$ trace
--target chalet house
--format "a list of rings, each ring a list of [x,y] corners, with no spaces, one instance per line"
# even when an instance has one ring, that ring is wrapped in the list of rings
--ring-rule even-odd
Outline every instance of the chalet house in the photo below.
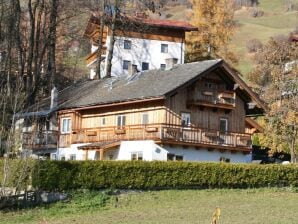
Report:
[[[112,63],[113,64],[111,74],[113,76],[124,76],[139,71],[143,71],[155,69],[165,69],[173,64],[184,64],[185,34],[187,32],[196,30],[198,29],[185,22],[153,19],[149,18],[143,18],[122,16],[117,20],[115,34],[115,40]],[[100,31],[100,22],[99,18],[92,16],[89,20],[84,35],[90,40],[91,46],[91,51],[86,60],[87,66],[90,71],[90,79],[95,78],[97,63],[98,65],[97,58],[99,58],[98,47],[98,42]],[[109,52],[109,44],[111,40],[111,32],[109,27],[105,25],[103,32],[103,48],[101,54],[101,70],[103,74],[107,66],[107,55]]]
[[[264,106],[259,99],[234,71],[223,60],[208,60],[194,63],[173,65],[165,70],[157,69],[97,80],[91,80],[75,84],[59,92],[52,90],[52,96],[29,108],[27,112],[22,114],[23,134],[22,146],[23,150],[32,149],[33,154],[48,154],[52,159],[67,160],[145,160],[149,161],[158,160],[211,161],[251,162],[251,136],[254,132],[258,132],[260,128],[251,117],[264,113]],[[32,120],[38,120],[38,126],[34,126]]]

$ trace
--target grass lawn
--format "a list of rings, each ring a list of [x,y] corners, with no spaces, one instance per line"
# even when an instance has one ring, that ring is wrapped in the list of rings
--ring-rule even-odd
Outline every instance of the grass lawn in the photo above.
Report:
[[[59,223],[63,224],[90,223],[166,223],[174,224],[189,223],[210,223],[212,214],[217,206],[221,208],[220,224],[244,223],[255,224],[294,224],[298,223],[298,193],[285,189],[251,189],[249,190],[177,190],[157,191],[123,194],[118,196],[118,202],[116,203],[115,196],[108,196],[97,193],[92,193],[78,194],[69,202],[58,203],[51,206],[16,212],[2,213],[0,223]]]

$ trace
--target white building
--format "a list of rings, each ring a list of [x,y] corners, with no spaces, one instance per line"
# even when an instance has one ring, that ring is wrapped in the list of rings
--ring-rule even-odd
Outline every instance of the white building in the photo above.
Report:
[[[146,18],[130,18],[127,24],[119,23],[121,24],[116,30],[115,40],[112,63],[112,76],[123,76],[140,71],[156,69],[165,69],[172,66],[172,64],[184,64],[185,38],[185,33],[191,31],[197,30],[198,29],[185,22],[152,19]],[[91,17],[85,31],[85,36],[90,39],[91,45],[91,53],[87,58],[87,66],[90,70],[90,79],[93,79],[96,75],[96,71],[98,54],[97,49],[99,34],[99,19],[95,17]],[[109,51],[109,44],[111,40],[110,31],[109,27],[105,27],[103,37],[103,52],[101,56],[101,70],[103,75],[107,67],[107,55]]]

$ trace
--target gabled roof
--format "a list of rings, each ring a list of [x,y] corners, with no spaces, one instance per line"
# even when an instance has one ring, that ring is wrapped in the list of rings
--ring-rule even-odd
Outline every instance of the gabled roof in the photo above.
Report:
[[[220,68],[224,68],[225,63],[221,60],[217,59],[218,60],[209,60],[185,64],[175,65],[172,69],[164,71],[158,70],[152,70],[138,73],[130,77],[126,76],[118,77],[106,78],[99,80],[89,80],[69,87],[59,92],[58,97],[58,105],[56,110],[71,109],[82,109],[95,106],[108,105],[125,102],[137,102],[141,100],[151,100],[164,99],[178,89],[191,84],[197,80],[203,75]],[[38,104],[32,106],[30,111],[35,108],[39,110],[50,110],[50,97],[42,101]],[[261,102],[245,83],[235,80],[243,86],[243,90],[254,99],[258,100],[257,104],[261,104]],[[237,75],[233,73],[233,77],[237,77]]]

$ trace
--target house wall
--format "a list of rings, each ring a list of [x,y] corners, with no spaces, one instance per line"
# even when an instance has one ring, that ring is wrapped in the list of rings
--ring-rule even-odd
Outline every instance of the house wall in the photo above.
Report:
[[[191,119],[191,124],[198,127],[206,129],[215,130],[219,130],[219,122],[220,118],[227,118],[229,122],[228,125],[228,132],[234,132],[245,133],[245,114],[244,101],[238,96],[236,96],[235,107],[234,109],[228,110],[219,108],[215,108],[204,106],[204,107],[196,105],[187,105],[187,101],[195,98],[199,93],[201,91],[205,89],[205,83],[209,83],[212,82],[212,78],[218,85],[218,90],[225,90],[227,87],[225,83],[220,79],[216,73],[210,73],[207,80],[203,78],[190,86],[184,88],[172,94],[172,96],[168,97],[166,101],[167,112],[166,117],[167,123],[181,125],[181,113],[183,112],[190,113]]]
[[[117,76],[128,75],[129,70],[123,70],[123,60],[131,61],[131,64],[137,65],[138,72],[142,70],[142,62],[149,63],[149,69],[160,69],[160,64],[166,64],[165,59],[172,58],[178,58],[178,64],[184,64],[184,52],[185,48],[184,31],[176,32],[167,31],[169,33],[158,31],[154,32],[150,34],[134,32],[124,32],[118,31],[116,33],[113,56],[112,63],[112,76]],[[95,76],[96,63],[92,63],[87,66],[90,68],[90,77],[92,80]],[[130,40],[132,43],[131,49],[124,49],[124,40]],[[168,53],[162,53],[161,51],[161,44],[168,44]],[[109,46],[110,40],[109,34],[106,39],[106,46]],[[97,50],[97,46],[92,45],[91,50],[92,53]],[[105,70],[107,66],[107,60],[105,60],[104,69]]]
[[[167,154],[173,154],[177,156],[183,156],[183,161],[204,162],[215,162],[220,161],[221,158],[229,159],[231,163],[247,163],[251,162],[251,154],[244,154],[240,152],[231,153],[227,151],[221,152],[217,150],[208,151],[208,150],[203,148],[197,149],[194,147],[188,147],[168,145],[159,145],[154,142],[155,141],[148,140],[144,141],[122,141],[120,146],[109,150],[105,150],[104,155],[104,160],[119,160],[117,161],[126,160],[131,160],[132,153],[141,152],[143,156],[143,161],[167,161]],[[75,154],[76,156],[76,160],[86,160],[86,154],[89,161],[90,160],[99,160],[99,153],[94,150],[88,150],[88,152],[83,150],[79,150],[76,148],[85,144],[74,144],[67,148],[59,148],[57,151],[57,156],[56,158],[60,160],[62,156],[67,160],[70,160],[70,155]]]

